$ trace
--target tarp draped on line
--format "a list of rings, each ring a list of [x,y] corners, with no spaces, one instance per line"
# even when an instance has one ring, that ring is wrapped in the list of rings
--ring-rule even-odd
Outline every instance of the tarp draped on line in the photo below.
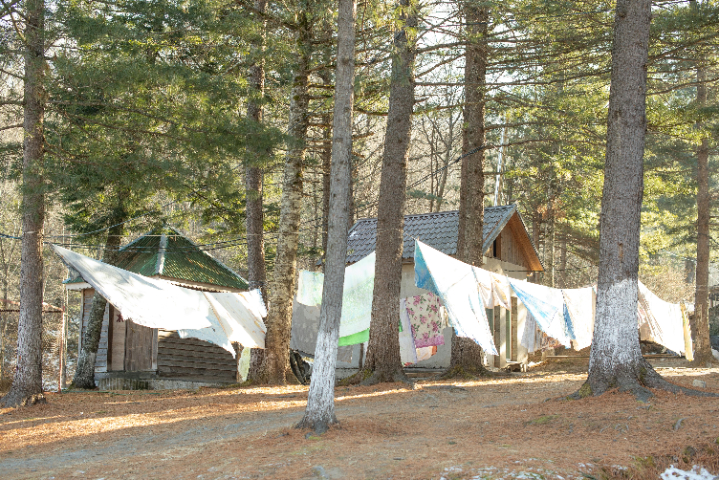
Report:
[[[360,260],[346,268],[344,282],[340,328],[340,345],[350,345],[344,337],[353,336],[359,334],[359,338],[368,338],[371,318],[375,270],[375,251]],[[301,271],[299,275],[297,301],[309,306],[321,305],[324,277],[323,273]]]
[[[207,300],[214,314],[210,327],[199,329],[181,329],[177,331],[181,338],[196,338],[220,346],[235,356],[235,351],[232,342],[236,342],[247,348],[264,348],[266,328],[260,315],[262,311],[258,304],[256,295],[252,292],[242,293],[227,293],[201,292]]]
[[[51,245],[53,251],[61,257],[63,261],[78,272],[80,276],[111,304],[121,311],[124,319],[131,320],[137,324],[151,328],[159,328],[171,330],[184,329],[198,329],[210,326],[214,315],[209,304],[201,292],[181,288],[163,281],[135,274],[90,258],[55,245]]]
[[[447,310],[450,323],[459,337],[470,338],[478,344],[490,355],[497,355],[497,351],[490,331],[484,305],[480,296],[479,287],[472,267],[416,240],[415,245],[415,283],[417,287],[428,290],[441,298],[443,304]]]
[[[258,292],[237,293],[206,293],[176,286],[164,280],[149,278],[101,262],[52,244],[53,251],[122,314],[124,319],[146,327],[177,331],[182,338],[197,338],[220,346],[235,355],[231,342],[238,342],[248,348],[264,348],[266,327],[261,319],[267,312]]]

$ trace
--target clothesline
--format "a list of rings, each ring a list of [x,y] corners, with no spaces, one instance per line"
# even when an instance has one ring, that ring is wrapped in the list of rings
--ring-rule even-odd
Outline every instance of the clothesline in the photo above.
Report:
[[[438,295],[447,309],[450,321],[458,336],[471,338],[492,355],[496,350],[484,309],[499,306],[510,308],[502,298],[508,298],[510,287],[528,311],[529,321],[524,325],[535,323],[546,334],[568,347],[574,346],[578,350],[589,346],[593,335],[596,294],[593,286],[576,289],[559,289],[522,281],[463,263],[417,240],[415,244],[415,284]],[[675,352],[691,355],[690,333],[686,316],[679,304],[671,304],[660,299],[639,282],[638,326],[647,325],[654,340]],[[522,339],[537,338],[526,332],[522,332]],[[526,346],[532,351],[534,344]]]

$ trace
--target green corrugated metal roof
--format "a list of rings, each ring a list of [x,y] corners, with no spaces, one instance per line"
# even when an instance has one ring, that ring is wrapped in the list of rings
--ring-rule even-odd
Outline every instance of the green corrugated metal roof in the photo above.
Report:
[[[161,276],[178,280],[202,283],[244,290],[248,289],[248,284],[244,279],[229,268],[202,250],[189,239],[171,227],[164,227],[153,231],[141,237],[121,248],[118,257],[113,264],[118,267],[129,271],[150,277],[155,276]],[[65,283],[74,283],[82,280],[78,278]]]

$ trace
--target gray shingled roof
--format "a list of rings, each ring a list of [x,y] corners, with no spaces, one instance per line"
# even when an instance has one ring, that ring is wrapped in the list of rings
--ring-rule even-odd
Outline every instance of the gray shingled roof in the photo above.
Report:
[[[441,212],[404,216],[404,236],[403,255],[404,259],[414,258],[414,239],[417,238],[428,245],[448,255],[453,255],[457,253],[457,247],[459,216],[457,211]],[[358,220],[348,233],[347,263],[357,262],[375,250],[377,218]],[[516,205],[485,207],[483,237],[483,251],[487,250],[516,211]]]

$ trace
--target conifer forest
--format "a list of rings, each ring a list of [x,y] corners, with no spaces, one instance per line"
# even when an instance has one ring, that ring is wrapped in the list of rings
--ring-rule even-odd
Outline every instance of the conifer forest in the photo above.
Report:
[[[719,474],[719,73],[719,0],[0,0],[0,478],[261,479],[712,479]]]

